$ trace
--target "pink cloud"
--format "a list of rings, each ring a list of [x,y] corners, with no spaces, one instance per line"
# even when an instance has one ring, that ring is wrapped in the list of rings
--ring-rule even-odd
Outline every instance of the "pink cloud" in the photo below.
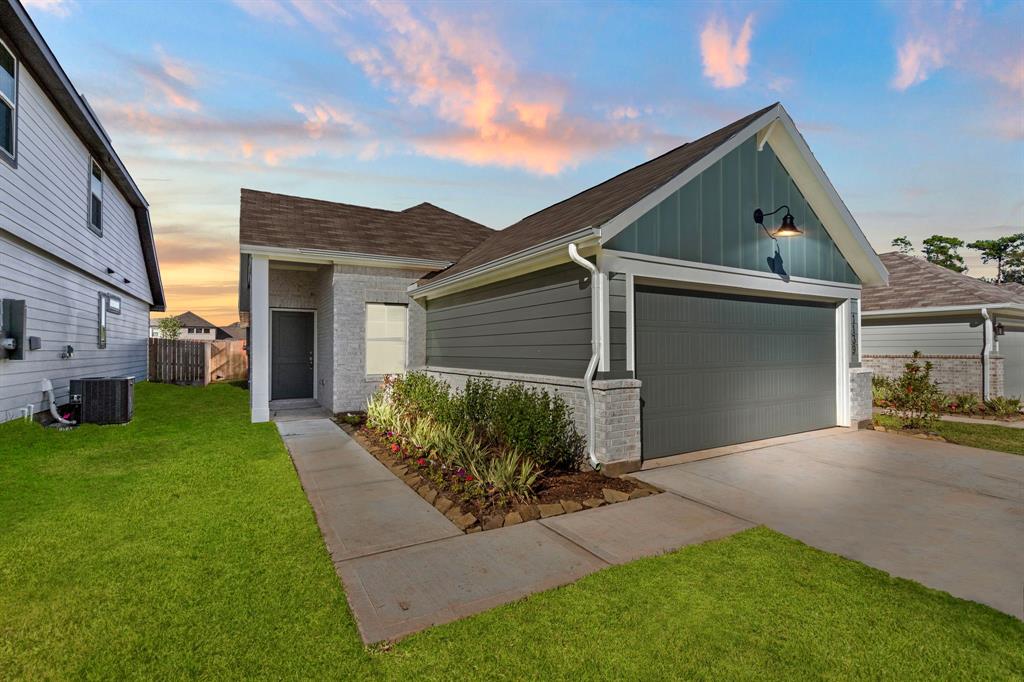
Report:
[[[915,36],[907,39],[898,50],[897,59],[898,64],[896,73],[891,82],[892,87],[898,90],[904,90],[927,80],[931,72],[945,66],[947,56],[944,47],[931,36]]]
[[[285,6],[285,5],[277,0],[232,0],[234,5],[251,16],[258,19],[285,24],[293,27],[297,22],[295,17]]]
[[[753,14],[749,14],[746,18],[734,42],[731,28],[724,19],[716,16],[709,18],[700,34],[700,42],[705,74],[716,88],[733,88],[744,84],[747,79],[747,70],[750,60],[749,44],[752,37]]]

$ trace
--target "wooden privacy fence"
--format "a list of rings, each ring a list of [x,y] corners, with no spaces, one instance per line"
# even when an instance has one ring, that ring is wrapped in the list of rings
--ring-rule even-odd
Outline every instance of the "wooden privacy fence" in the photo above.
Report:
[[[171,339],[149,338],[149,380],[157,382],[190,385],[206,385],[213,381],[243,380],[247,377],[247,356],[244,350],[244,341],[238,340],[205,342],[200,341]]]

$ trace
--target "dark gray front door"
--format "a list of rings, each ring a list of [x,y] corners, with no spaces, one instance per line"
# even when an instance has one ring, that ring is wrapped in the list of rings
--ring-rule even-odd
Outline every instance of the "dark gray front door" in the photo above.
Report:
[[[305,311],[272,311],[271,364],[271,399],[313,398],[314,346],[314,313]]]
[[[835,309],[833,305],[637,286],[635,303],[636,375],[641,380],[643,457],[648,459],[822,428],[836,425]]]

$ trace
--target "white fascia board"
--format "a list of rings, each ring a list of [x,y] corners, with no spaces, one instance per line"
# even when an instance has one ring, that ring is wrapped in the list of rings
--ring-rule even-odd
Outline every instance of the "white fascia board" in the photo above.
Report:
[[[414,284],[407,288],[407,293],[414,298],[433,298],[463,291],[549,267],[570,260],[566,248],[568,244],[575,243],[582,254],[591,255],[596,252],[601,232],[597,229],[589,227],[548,241],[530,248],[467,270],[437,282],[422,285]]]
[[[945,316],[963,314],[968,315],[974,313],[980,314],[981,309],[986,309],[991,313],[1007,315],[1014,317],[1024,317],[1024,304],[1004,303],[1006,304],[977,304],[953,306],[941,306],[862,311],[862,318],[874,318],[878,319],[904,317],[914,317]]]
[[[878,256],[815,157],[789,115],[779,104],[779,125],[773,126],[767,136],[767,141],[820,220],[839,250],[865,285],[888,285],[888,273]]]
[[[692,165],[670,181],[611,219],[601,226],[601,244],[604,245],[627,227],[713,165],[748,139],[777,120],[780,115],[781,105],[777,105],[771,109],[704,157]]]
[[[242,244],[239,249],[241,253],[266,256],[274,260],[307,263],[327,263],[423,270],[442,270],[452,265],[451,261],[443,261],[371,254],[314,249],[259,246]]]
[[[603,250],[603,261],[608,272],[623,272],[631,275],[636,283],[670,286],[674,284],[701,289],[789,298],[837,301],[861,297],[860,285],[796,277],[786,281],[771,273],[666,258],[612,250]]]

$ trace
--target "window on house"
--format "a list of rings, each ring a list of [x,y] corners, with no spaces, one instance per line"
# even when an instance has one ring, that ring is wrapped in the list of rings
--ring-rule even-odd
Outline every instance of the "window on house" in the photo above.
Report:
[[[92,160],[90,175],[90,194],[89,223],[93,230],[102,236],[102,229],[103,177],[102,170],[96,162]]]
[[[366,311],[366,375],[391,374],[405,372],[407,319],[407,309],[405,305],[391,304],[367,304]]]
[[[108,301],[109,296],[100,292],[99,297],[98,335],[97,340],[98,348],[103,349],[107,347],[107,323]]]
[[[15,154],[15,132],[16,90],[17,81],[16,72],[16,61],[13,55],[1,41],[0,43],[0,149],[9,157],[13,158]]]

